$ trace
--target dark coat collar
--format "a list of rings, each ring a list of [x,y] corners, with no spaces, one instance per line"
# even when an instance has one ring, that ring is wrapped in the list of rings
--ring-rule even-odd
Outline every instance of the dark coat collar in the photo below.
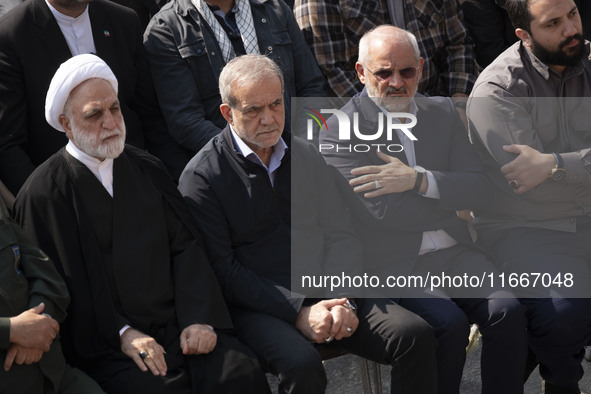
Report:
[[[48,49],[47,53],[50,53],[53,60],[58,66],[71,57],[72,55],[56,20],[44,0],[35,0],[32,2],[33,18],[34,24],[38,27],[37,34],[40,40]]]

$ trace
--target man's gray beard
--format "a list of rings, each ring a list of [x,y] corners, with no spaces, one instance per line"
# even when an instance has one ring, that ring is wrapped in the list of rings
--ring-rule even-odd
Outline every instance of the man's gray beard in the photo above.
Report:
[[[99,144],[97,135],[87,133],[79,129],[75,123],[71,121],[72,127],[73,143],[82,151],[92,157],[99,159],[111,158],[114,159],[118,157],[123,151],[125,144],[126,129],[123,120],[122,122],[122,129],[115,128],[113,132],[117,132],[120,135],[114,140],[100,144]]]
[[[373,86],[367,83],[366,88],[369,97],[373,100],[375,104],[383,108],[389,112],[405,112],[413,98],[411,97],[383,97],[379,96],[379,91]]]

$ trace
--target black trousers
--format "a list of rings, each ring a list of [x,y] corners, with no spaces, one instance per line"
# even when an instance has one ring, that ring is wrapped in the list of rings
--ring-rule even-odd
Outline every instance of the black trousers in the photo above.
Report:
[[[328,346],[340,347],[350,352],[380,363],[392,365],[392,392],[413,394],[418,393],[436,393],[436,366],[435,359],[436,345],[432,330],[424,320],[388,299],[358,299],[358,312],[359,326],[351,337],[331,342]],[[232,314],[238,337],[252,349],[258,357],[262,367],[279,378],[279,393],[287,393],[320,394],[325,392],[327,380],[318,351],[293,325],[281,319],[269,315],[243,310],[233,310]]]
[[[506,394],[521,394],[523,390],[523,379],[527,355],[527,339],[525,309],[513,296],[510,292],[492,288],[488,282],[481,287],[456,287],[440,288],[433,292],[409,290],[407,294],[419,296],[399,299],[400,305],[414,312],[425,320],[433,327],[438,344],[437,358],[438,366],[438,392],[446,394],[459,393],[460,385],[465,361],[471,323],[477,323],[482,336],[481,374],[483,394],[501,393]],[[496,275],[497,271],[494,265],[483,252],[471,246],[458,245],[419,256],[413,274],[425,276],[429,271],[431,275],[444,273],[450,276],[476,275],[480,278],[483,273]]]
[[[549,274],[551,278],[564,279],[567,272],[572,274],[573,286],[567,287],[557,279],[549,286],[521,289],[519,293],[521,303],[527,307],[528,331],[529,346],[533,351],[539,364],[540,375],[548,382],[557,387],[576,388],[584,373],[581,364],[584,354],[584,347],[591,339],[591,218],[584,217],[577,220],[577,232],[573,233],[535,228],[518,228],[504,231],[498,234],[483,233],[482,244],[493,252],[500,269],[508,273],[520,273],[537,272]]]
[[[100,359],[86,366],[85,371],[94,378],[108,394],[128,394],[132,393],[153,394],[217,394],[270,393],[267,381],[253,353],[235,337],[224,333],[217,332],[217,343],[215,348],[211,353],[203,355],[187,356],[182,355],[179,338],[165,346],[166,353],[165,357],[168,369],[165,377],[155,376],[150,372],[142,372],[131,359],[122,354],[109,358]]]

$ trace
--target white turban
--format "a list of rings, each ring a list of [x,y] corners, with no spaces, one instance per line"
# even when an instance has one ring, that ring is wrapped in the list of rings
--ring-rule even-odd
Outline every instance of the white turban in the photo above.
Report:
[[[89,79],[98,78],[107,80],[112,86],[117,94],[118,90],[118,83],[116,78],[109,66],[100,58],[95,55],[89,54],[82,54],[73,57],[61,64],[51,81],[46,97],[45,108],[45,116],[48,123],[53,127],[59,131],[64,131],[58,120],[60,115],[64,113],[64,106],[72,90],[83,82]]]

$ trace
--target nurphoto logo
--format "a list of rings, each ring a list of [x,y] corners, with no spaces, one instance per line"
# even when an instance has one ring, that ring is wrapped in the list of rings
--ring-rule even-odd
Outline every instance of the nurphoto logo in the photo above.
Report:
[[[378,113],[377,125],[377,130],[368,134],[362,132],[359,128],[359,114],[355,112],[352,119],[343,111],[336,109],[321,109],[318,111],[306,107],[310,112],[305,113],[311,117],[307,122],[307,139],[313,141],[314,125],[314,121],[320,129],[324,128],[324,132],[328,132],[328,126],[326,121],[322,114],[331,114],[336,117],[338,124],[338,139],[339,143],[323,143],[319,144],[319,152],[331,151],[340,152],[355,152],[364,153],[373,150],[395,153],[403,151],[403,146],[398,143],[377,143],[372,141],[382,140],[384,132],[387,142],[393,141],[394,133],[395,130],[401,130],[410,140],[414,141],[418,140],[410,130],[417,124],[417,119],[415,115],[409,113],[401,112]],[[366,141],[368,143],[346,143],[352,140],[352,132],[356,140]]]

